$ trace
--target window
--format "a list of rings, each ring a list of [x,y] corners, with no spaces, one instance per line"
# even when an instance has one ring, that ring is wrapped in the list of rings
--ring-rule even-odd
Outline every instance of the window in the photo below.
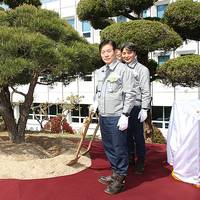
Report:
[[[39,77],[39,80],[38,81],[42,83],[47,83],[48,81],[48,76],[47,78],[48,74],[47,76]]]
[[[158,5],[157,8],[157,16],[158,18],[162,18],[168,5],[166,4],[162,5]]]
[[[169,121],[171,112],[171,107],[166,106],[165,108],[164,106],[164,119],[165,121]]]
[[[75,109],[71,111],[71,116],[79,116],[79,110]]]
[[[117,22],[126,22],[127,20],[127,18],[123,16],[118,16],[117,18]]]
[[[170,59],[170,56],[169,55],[166,55],[162,56],[158,56],[158,62],[159,66],[163,64]]]
[[[57,115],[57,106],[55,105],[51,105],[49,108],[49,114],[52,115]]]
[[[62,114],[63,110],[61,105],[58,105],[58,112],[57,110],[58,113],[56,114]]]
[[[77,117],[72,117],[72,122],[79,123],[79,118]]]
[[[2,2],[0,2],[0,8],[4,8],[2,9],[6,10],[10,7],[9,6]]]
[[[163,123],[153,122],[153,125],[158,128],[162,128],[163,125],[161,124]]]
[[[87,104],[81,104],[81,117],[85,117],[88,116],[89,112],[89,105]]]
[[[75,19],[73,18],[65,18],[68,24],[70,24],[74,29],[75,25]]]
[[[32,107],[29,111],[29,114],[28,119],[33,119],[33,112]]]
[[[168,128],[170,116],[171,111],[171,107],[167,106],[153,106],[152,109],[152,119],[154,126],[156,126],[158,128]]]
[[[29,114],[33,114],[33,110],[32,107],[29,111]]]
[[[31,114],[29,114],[28,119],[32,119],[31,120],[33,119],[33,115]]]
[[[154,106],[152,109],[152,120],[157,121],[163,121],[163,107],[161,106]]]
[[[143,18],[146,18],[147,16],[147,10],[143,10],[142,15]]]
[[[179,56],[183,56],[194,55],[191,53],[192,54],[189,53],[187,54],[182,54]]]
[[[82,123],[85,117],[88,116],[89,112],[89,108],[88,110],[89,105],[85,104],[79,104],[78,110],[72,110],[71,114],[72,118],[72,122],[77,122]]]
[[[32,108],[29,112],[29,114],[40,114],[40,109],[39,105],[41,104],[38,103],[34,103],[33,106],[33,110]]]
[[[87,38],[91,36],[91,26],[89,21],[83,21],[82,24],[82,28],[83,36]]]
[[[83,80],[86,81],[92,81],[92,76],[91,75],[87,75],[83,77]]]
[[[167,121],[165,124],[165,128],[168,129],[169,125],[169,123]]]

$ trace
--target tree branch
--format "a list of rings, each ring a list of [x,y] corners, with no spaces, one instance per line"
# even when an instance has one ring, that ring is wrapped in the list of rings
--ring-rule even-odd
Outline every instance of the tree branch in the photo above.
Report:
[[[133,20],[137,20],[138,18],[131,15],[132,14],[126,13],[122,13],[123,16],[129,19]]]
[[[2,114],[5,110],[5,107],[2,105],[0,105],[0,112],[1,116]]]
[[[17,90],[12,86],[11,85],[11,90],[12,88],[13,92],[21,95],[25,97],[26,95],[26,94]]]

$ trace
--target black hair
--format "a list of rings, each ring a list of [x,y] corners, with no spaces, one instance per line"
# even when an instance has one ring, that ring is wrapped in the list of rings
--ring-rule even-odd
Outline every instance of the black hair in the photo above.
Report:
[[[127,51],[132,51],[136,53],[137,53],[137,51],[136,44],[135,44],[131,42],[126,42],[128,43],[123,44],[121,48],[121,52],[122,51],[125,49],[129,50]]]
[[[112,40],[103,40],[99,45],[99,50],[100,52],[103,47],[104,46],[108,44],[110,44],[113,48],[114,51],[117,47],[116,43]]]
[[[120,47],[116,47],[115,51],[116,50],[120,50],[121,52],[121,48]]]

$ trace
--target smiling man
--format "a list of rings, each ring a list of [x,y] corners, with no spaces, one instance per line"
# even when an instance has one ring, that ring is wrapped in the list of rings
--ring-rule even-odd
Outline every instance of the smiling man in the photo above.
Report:
[[[150,108],[151,99],[150,84],[150,77],[148,68],[138,62],[137,57],[136,46],[133,42],[128,42],[122,46],[122,58],[123,60],[132,71],[134,75],[134,77],[133,77],[136,81],[135,90],[136,88],[136,99],[135,104],[130,114],[128,130],[128,146],[129,158],[129,162],[132,162],[135,168],[135,173],[137,174],[141,174],[144,172],[145,150],[145,143],[143,126],[143,122],[146,120],[148,111]],[[135,152],[137,157],[136,164],[134,164],[135,160]],[[135,151],[136,148],[136,153]]]
[[[125,189],[125,178],[127,174],[128,166],[127,132],[128,122],[128,117],[134,104],[135,98],[136,93],[134,87],[135,82],[132,75],[132,71],[125,65],[116,59],[116,51],[115,53],[116,46],[115,42],[110,40],[106,41],[102,41],[99,47],[101,57],[105,64],[103,67],[98,70],[97,75],[98,82],[96,94],[96,103],[90,107],[90,112],[95,112],[97,106],[98,104],[99,115],[100,127],[104,149],[107,157],[111,165],[112,171],[111,176],[101,176],[98,181],[109,186],[104,191],[109,194],[115,194],[120,192]]]

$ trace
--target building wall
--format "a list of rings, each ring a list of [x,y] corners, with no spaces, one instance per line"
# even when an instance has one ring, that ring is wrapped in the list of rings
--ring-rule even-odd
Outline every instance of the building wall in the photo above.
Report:
[[[81,34],[79,35],[83,35],[83,23],[79,20],[77,15],[76,14],[76,8],[79,1],[80,0],[43,0],[42,3],[42,8],[43,8],[56,11],[61,17],[67,20],[74,19],[74,28]],[[100,36],[99,38],[100,30],[96,30],[91,27],[90,33],[90,37],[87,37],[87,40],[91,43],[99,43],[100,41]]]

